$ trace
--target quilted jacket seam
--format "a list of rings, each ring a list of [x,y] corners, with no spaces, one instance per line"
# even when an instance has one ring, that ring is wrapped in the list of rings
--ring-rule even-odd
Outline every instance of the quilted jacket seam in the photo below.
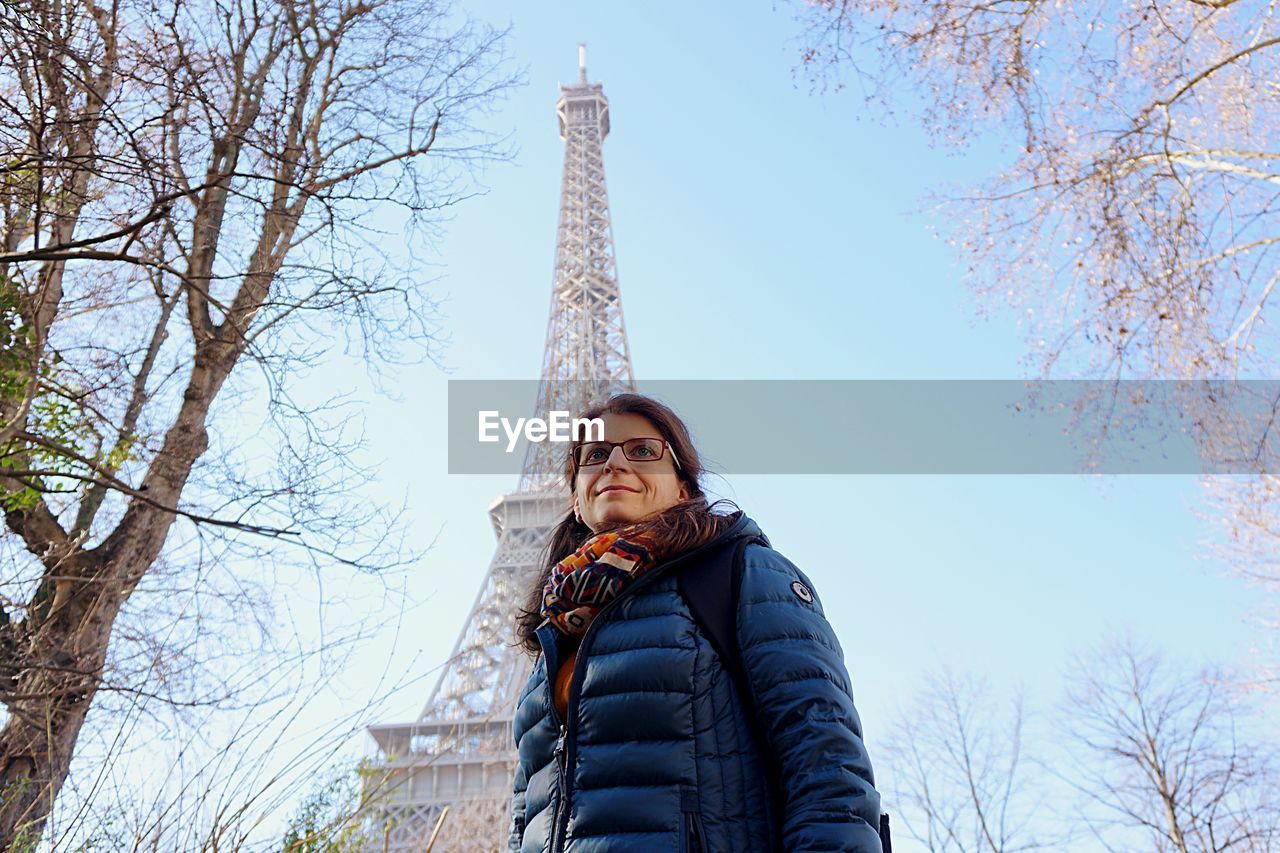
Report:
[[[659,783],[633,783],[629,784],[621,783],[595,786],[591,785],[579,785],[575,793],[579,794],[586,792],[598,792],[619,789],[637,789],[642,788],[667,789],[671,787],[670,781]]]
[[[629,745],[639,743],[678,743],[683,742],[688,739],[684,737],[670,738],[640,738],[630,737],[625,739],[602,741],[579,741],[579,748],[599,746],[611,746],[623,744]]]
[[[604,699],[616,696],[661,694],[679,696],[693,696],[692,691],[682,689],[666,688],[637,688],[607,692],[589,692],[583,691],[580,695],[580,699]]]
[[[612,828],[605,832],[593,833],[585,833],[575,832],[573,838],[575,842],[582,839],[593,838],[608,837],[616,835],[659,835],[668,836],[670,831],[649,829],[647,830],[636,830],[614,829]]]
[[[687,647],[678,645],[656,644],[636,647],[605,651],[592,650],[591,654],[592,660],[598,660],[599,658],[622,654],[631,654],[638,650],[661,649],[684,651]]]
[[[762,639],[754,639],[751,643],[753,650],[781,643],[793,644],[798,640],[808,641],[812,640],[834,654],[840,654],[841,650],[827,643],[821,634],[799,636],[783,634]]]

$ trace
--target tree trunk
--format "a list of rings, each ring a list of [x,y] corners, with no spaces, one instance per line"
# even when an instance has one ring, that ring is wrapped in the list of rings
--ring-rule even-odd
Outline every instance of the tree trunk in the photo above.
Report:
[[[234,364],[239,350],[215,343],[207,346],[222,353],[212,360],[198,350],[181,408],[143,482],[155,503],[132,501],[120,522],[99,548],[80,552],[42,506],[39,517],[11,511],[7,518],[12,529],[28,531],[33,524],[44,523],[49,537],[68,544],[65,552],[44,554],[45,576],[24,622],[10,627],[0,673],[8,676],[1,694],[11,714],[0,735],[0,851],[25,850],[39,839],[67,774],[79,732],[99,686],[115,620],[145,572],[158,557],[176,515],[159,507],[176,506],[193,465],[208,447],[207,419],[209,406]]]
[[[0,840],[0,851],[24,851],[34,848],[44,829],[45,823],[67,774],[75,743],[88,709],[92,688],[71,696],[49,700],[40,708],[15,709],[0,734],[0,759],[3,763],[3,773],[0,778]]]
[[[89,566],[78,592],[64,592],[46,600],[41,620],[19,634],[15,658],[5,664],[16,670],[12,693],[5,697],[10,716],[0,733],[0,851],[34,849],[68,772],[77,738],[98,687],[109,643],[111,626],[122,602],[118,584],[109,582],[110,568]]]

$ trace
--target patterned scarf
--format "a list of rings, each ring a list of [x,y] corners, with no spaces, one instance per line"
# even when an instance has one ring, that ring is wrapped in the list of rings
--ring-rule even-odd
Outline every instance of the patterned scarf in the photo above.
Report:
[[[542,614],[566,634],[582,635],[600,610],[632,582],[654,566],[661,557],[656,553],[654,540],[635,524],[593,536],[575,551],[552,567],[543,591]]]

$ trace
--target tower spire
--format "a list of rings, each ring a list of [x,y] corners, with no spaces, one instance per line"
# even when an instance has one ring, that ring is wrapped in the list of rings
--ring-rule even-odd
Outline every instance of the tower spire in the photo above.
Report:
[[[600,83],[587,83],[584,43],[579,45],[579,81],[575,86],[561,86],[556,112],[565,149],[551,302],[536,416],[546,418],[551,411],[567,411],[576,415],[589,405],[617,391],[634,391],[634,380],[623,316],[603,158],[603,142],[610,132],[610,106]],[[564,452],[563,444],[543,442],[529,444],[520,489],[532,491],[558,487]]]
[[[519,694],[532,663],[513,642],[514,619],[528,588],[543,568],[540,561],[551,531],[569,509],[560,475],[565,444],[540,441],[530,444],[518,490],[497,498],[488,511],[499,543],[444,672],[416,722],[370,726],[381,753],[381,764],[366,775],[366,794],[378,801],[379,834],[387,851],[420,850],[448,806],[440,840],[442,849],[486,851],[505,847],[515,757],[511,739],[511,724]],[[600,83],[587,83],[584,45],[579,45],[579,79],[575,86],[561,86],[556,112],[565,149],[551,302],[536,413],[543,418],[551,411],[580,412],[589,404],[614,391],[635,389],[623,320],[601,146],[610,129],[608,103]]]

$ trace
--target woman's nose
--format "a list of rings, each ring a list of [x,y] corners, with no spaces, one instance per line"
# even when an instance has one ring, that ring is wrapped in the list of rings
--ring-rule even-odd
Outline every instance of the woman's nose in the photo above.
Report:
[[[621,446],[616,446],[611,449],[610,454],[605,464],[605,470],[615,470],[621,467],[627,467],[628,462]]]

